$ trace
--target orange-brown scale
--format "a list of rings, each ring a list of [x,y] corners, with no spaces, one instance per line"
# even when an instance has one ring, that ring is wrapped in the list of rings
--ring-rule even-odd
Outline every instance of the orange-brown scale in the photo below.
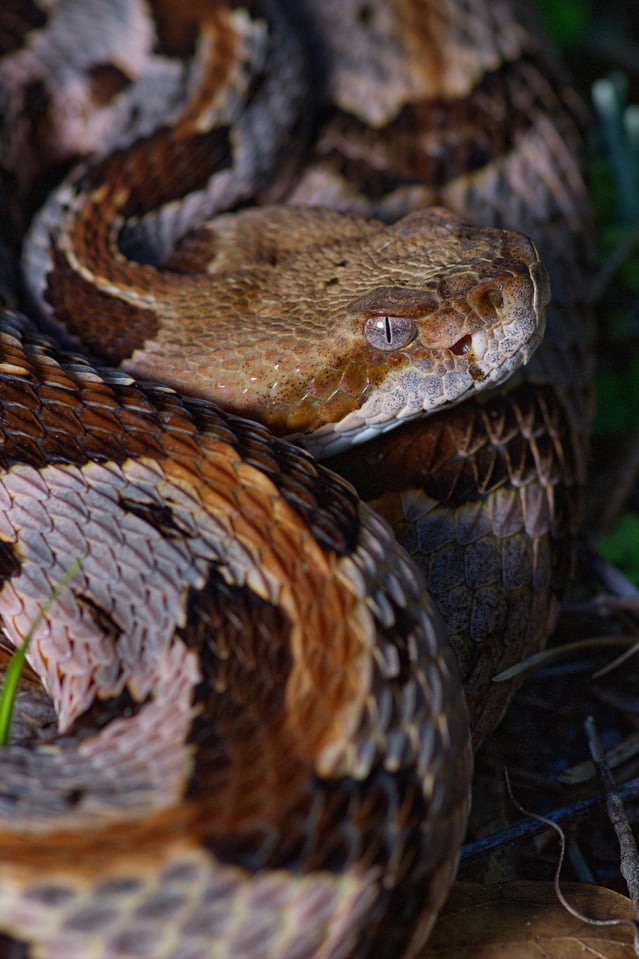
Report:
[[[205,70],[176,127],[177,132],[183,131],[187,133],[193,131],[200,115],[209,111],[213,105],[220,102],[228,93],[230,75],[239,58],[238,53],[238,34],[233,19],[233,13],[237,6],[234,0],[230,0],[221,7],[210,4],[203,0],[191,0],[186,9],[193,6],[193,14],[189,9],[189,18],[193,17],[192,29],[198,31],[202,42],[213,44],[215,55],[207,57]],[[251,84],[245,95],[248,102],[257,96],[265,75],[259,71],[251,77]],[[161,0],[157,7],[162,6],[162,14],[175,19],[175,7],[169,15],[170,2]],[[167,25],[167,33],[173,30],[173,24]],[[263,21],[265,17],[264,11],[259,12]],[[246,4],[239,5],[246,11]]]
[[[131,870],[131,848],[137,847],[139,851],[138,862],[143,873],[161,867],[174,855],[176,847],[195,848],[200,838],[195,827],[198,809],[186,802],[167,810],[155,813],[133,823],[118,823],[97,832],[93,837],[84,831],[62,830],[39,836],[37,842],[26,842],[23,836],[4,831],[0,832],[0,860],[12,862],[15,866],[17,879],[23,871],[28,875],[51,873],[46,863],[56,862],[59,876],[73,875],[77,868],[78,879],[95,879]]]
[[[446,3],[416,4],[407,0],[401,0],[397,5],[397,19],[399,35],[404,39],[406,46],[406,55],[410,63],[410,70],[422,75],[421,83],[428,88],[437,88],[441,85],[445,64],[443,53],[444,47],[444,27],[446,16]]]
[[[189,273],[204,273],[221,274],[238,271],[249,264],[274,266],[283,264],[295,255],[326,247],[327,243],[336,244],[333,275],[326,278],[326,286],[339,283],[338,274],[346,264],[337,247],[339,241],[356,240],[371,236],[379,231],[381,225],[379,221],[337,211],[327,207],[315,208],[310,218],[307,208],[276,205],[268,208],[268,216],[265,217],[263,208],[246,208],[239,215],[224,214],[191,231],[178,242],[168,261],[172,269]]]
[[[322,556],[307,529],[296,521],[292,523],[288,508],[283,509],[272,485],[265,480],[265,510],[271,514],[266,541],[259,546],[259,565],[266,574],[273,572],[280,585],[279,603],[292,622],[301,622],[308,613],[308,596],[318,597],[326,612],[327,622],[333,620],[334,595],[342,589],[330,581],[334,571],[328,557]],[[341,675],[335,672],[332,647],[320,643],[316,648],[297,646],[292,636],[293,667],[288,692],[289,702],[287,722],[292,730],[303,730],[302,741],[298,747],[302,754],[317,755],[332,736],[339,740],[340,718],[359,697],[358,682],[350,683],[350,670]],[[238,514],[232,523],[237,540],[254,549],[264,535],[264,528],[247,522],[242,512],[242,475],[246,467],[238,462],[233,490],[238,491]],[[347,662],[358,663],[363,651],[354,629],[348,633],[349,645],[344,655]],[[360,600],[353,596],[351,608],[343,609],[343,600],[340,596],[345,621],[355,624],[358,619],[357,607]],[[173,478],[173,465],[171,461],[165,464],[166,477]],[[209,493],[208,485],[200,491],[206,509]],[[302,722],[297,714],[299,709],[305,714],[306,722]],[[300,562],[300,557],[306,557],[305,562]],[[318,636],[327,635],[323,630]]]

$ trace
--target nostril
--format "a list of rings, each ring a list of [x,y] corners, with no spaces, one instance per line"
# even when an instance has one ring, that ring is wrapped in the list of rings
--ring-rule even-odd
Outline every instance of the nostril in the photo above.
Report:
[[[487,299],[494,309],[498,310],[503,308],[504,302],[502,286],[499,287],[487,292],[486,297]]]
[[[483,320],[490,323],[494,321],[496,314],[503,308],[504,304],[503,283],[491,279],[478,284],[468,293],[468,301],[470,305]]]

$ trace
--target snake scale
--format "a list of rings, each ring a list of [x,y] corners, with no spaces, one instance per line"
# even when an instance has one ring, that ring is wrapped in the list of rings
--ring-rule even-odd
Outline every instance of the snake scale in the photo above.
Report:
[[[51,959],[344,959],[413,956],[425,941],[452,879],[466,818],[471,768],[468,711],[476,743],[495,725],[513,689],[487,690],[493,673],[545,641],[570,567],[586,463],[591,339],[587,305],[588,203],[579,168],[580,111],[527,10],[513,0],[184,0],[4,0],[0,14],[0,197],[8,270],[21,247],[22,282],[5,276],[5,289],[31,318],[7,308],[0,319],[0,608],[7,649],[20,645],[35,622],[10,745],[0,752],[0,957]],[[516,229],[532,236],[552,277],[544,343],[523,368],[541,338],[548,289],[535,247]]]

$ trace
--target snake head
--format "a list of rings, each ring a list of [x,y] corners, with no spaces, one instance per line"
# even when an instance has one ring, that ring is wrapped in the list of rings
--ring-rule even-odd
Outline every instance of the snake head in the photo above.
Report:
[[[198,271],[190,261],[173,273],[139,265],[154,292],[144,303],[136,295],[114,318],[115,345],[125,345],[125,356],[117,355],[126,371],[217,402],[227,410],[261,421],[278,435],[292,438],[320,456],[330,455],[411,419],[457,403],[478,390],[498,384],[529,359],[542,337],[549,291],[546,274],[533,243],[521,234],[469,225],[450,212],[437,208],[422,209],[390,225],[330,210],[277,206],[245,211],[215,220],[197,233]],[[202,271],[203,247],[211,251],[212,261]],[[100,289],[93,308],[103,310],[104,294]],[[87,283],[79,278],[78,295],[87,296]],[[151,312],[155,319],[151,328],[145,320]],[[69,267],[62,278],[70,283]]]
[[[470,226],[445,209],[431,208],[411,214],[368,240],[367,259],[374,265],[366,292],[352,298],[345,307],[354,335],[359,337],[359,349],[351,351],[342,370],[342,383],[362,383],[361,369],[366,369],[365,385],[356,404],[338,421],[319,425],[313,433],[295,437],[319,455],[326,455],[393,428],[401,422],[453,405],[479,390],[498,385],[529,360],[542,339],[545,326],[545,309],[550,297],[549,280],[533,242],[520,233]],[[387,282],[372,284],[375,276],[383,277]]]

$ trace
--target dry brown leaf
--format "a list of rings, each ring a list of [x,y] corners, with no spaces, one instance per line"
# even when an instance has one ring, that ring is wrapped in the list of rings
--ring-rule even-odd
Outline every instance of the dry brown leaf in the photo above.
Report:
[[[418,959],[630,959],[634,956],[632,930],[628,924],[602,927],[584,924],[568,913],[558,901],[551,882],[516,881],[489,885],[459,882],[454,885],[447,904],[441,914],[426,948],[420,953]],[[631,919],[631,901],[617,892],[592,885],[566,882],[560,887],[570,905],[584,915],[598,920]]]

